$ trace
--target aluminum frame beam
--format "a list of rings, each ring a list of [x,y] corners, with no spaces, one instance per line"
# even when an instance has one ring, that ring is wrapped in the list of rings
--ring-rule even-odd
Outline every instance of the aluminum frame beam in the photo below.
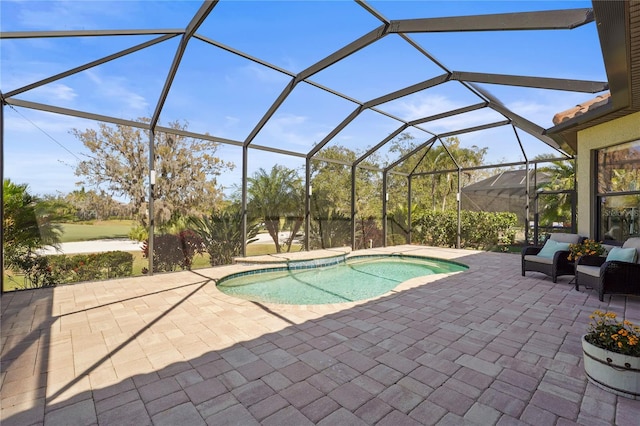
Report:
[[[456,32],[481,31],[502,31],[572,29],[594,21],[593,9],[587,8],[576,9],[558,10],[478,15],[435,18],[396,20],[391,21],[388,32],[394,33]]]
[[[243,52],[239,50],[223,44],[207,37],[199,34],[194,34],[193,37],[213,46],[261,65],[291,77],[295,77],[295,73],[291,72],[287,70],[265,61]]]
[[[427,122],[449,117],[477,110],[484,108],[488,106],[488,101],[464,107],[423,118],[414,120],[408,123],[411,127],[417,124],[422,124]]]
[[[364,103],[365,108],[371,108],[378,105],[409,95],[419,92],[446,82],[450,80],[450,74],[442,74],[435,77],[390,93],[374,99]]]
[[[450,79],[461,81],[524,87],[576,92],[593,93],[604,91],[608,89],[608,83],[604,82],[564,79],[541,77],[510,75],[497,74],[454,71]]]
[[[129,120],[120,119],[115,117],[108,116],[60,107],[12,98],[3,100],[6,104],[26,108],[47,112],[63,115],[66,115],[91,120],[119,125],[129,126],[146,130],[150,129],[149,123],[146,123]]]
[[[43,38],[85,37],[120,36],[156,35],[163,35],[172,34],[177,35],[185,33],[185,29],[135,29],[131,30],[124,29],[122,30],[80,30],[58,31],[28,31],[6,32],[0,32],[0,39],[18,39]]]
[[[510,124],[511,123],[510,119],[497,122],[489,123],[483,125],[475,126],[471,127],[443,133],[439,134],[438,138],[448,137],[466,133],[469,133],[477,131],[484,130],[491,128],[498,127]]]
[[[533,136],[565,156],[569,157],[569,155],[563,152],[557,142],[548,136],[545,135],[545,129],[510,110],[499,101],[495,97],[485,90],[472,83],[466,83],[475,91],[479,93],[483,97],[489,101],[489,107],[511,120],[514,125]]]
[[[121,119],[115,117],[97,114],[76,110],[27,101],[15,98],[3,100],[8,105],[62,115],[66,115],[94,121],[118,125],[128,126],[145,130],[150,130],[149,123]],[[207,140],[218,143],[240,147],[243,147],[243,142],[204,134],[161,126],[156,126],[155,131],[159,132],[178,135],[198,139]],[[302,153],[254,144],[250,148],[257,150],[270,152],[292,156],[304,159],[306,155]],[[329,159],[323,161],[334,161]]]
[[[297,75],[297,80],[304,80],[356,52],[373,43],[383,37],[387,34],[387,25],[382,25],[336,51],[323,59],[304,70]]]
[[[527,161],[519,161],[517,162],[503,163],[499,164],[485,165],[480,166],[464,167],[460,169],[463,171],[470,171],[486,169],[519,166],[526,165]],[[444,173],[449,173],[456,172],[458,169],[445,169],[447,170],[442,170],[426,172],[420,172],[416,173],[411,177],[416,177]],[[550,158],[552,159],[531,160],[527,162],[530,164],[535,164],[551,162],[560,161],[569,161],[573,158]]]

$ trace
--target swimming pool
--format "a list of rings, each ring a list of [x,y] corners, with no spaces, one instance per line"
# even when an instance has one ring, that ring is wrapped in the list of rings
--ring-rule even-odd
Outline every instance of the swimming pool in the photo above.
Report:
[[[440,273],[449,273],[467,270],[466,266],[458,263],[437,259],[414,256],[388,255],[390,256],[358,256],[346,259],[342,258],[326,266],[317,266],[306,262],[298,264],[293,262],[287,267],[264,269],[232,275],[222,278],[216,287],[225,294],[257,302],[288,304],[322,304],[358,301],[378,296],[392,290],[399,284],[412,278]]]

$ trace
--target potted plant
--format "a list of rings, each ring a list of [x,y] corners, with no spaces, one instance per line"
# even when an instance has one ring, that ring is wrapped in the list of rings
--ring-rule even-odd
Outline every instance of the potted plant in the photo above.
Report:
[[[605,250],[601,243],[594,240],[587,239],[583,241],[584,242],[569,245],[569,251],[568,260],[571,261],[575,260],[581,256],[588,255],[598,256],[604,254]]]
[[[590,317],[591,321],[587,331],[582,340],[585,373],[590,381],[599,387],[619,395],[634,399],[640,399],[640,327],[634,325],[629,321],[625,320],[619,321],[615,313],[596,310]]]

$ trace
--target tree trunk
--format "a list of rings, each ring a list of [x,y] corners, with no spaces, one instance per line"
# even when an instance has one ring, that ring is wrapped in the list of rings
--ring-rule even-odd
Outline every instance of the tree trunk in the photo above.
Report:
[[[276,253],[281,253],[281,247],[279,241],[279,233],[280,217],[273,217],[271,218],[265,218],[265,226],[269,234],[273,240],[276,248]]]

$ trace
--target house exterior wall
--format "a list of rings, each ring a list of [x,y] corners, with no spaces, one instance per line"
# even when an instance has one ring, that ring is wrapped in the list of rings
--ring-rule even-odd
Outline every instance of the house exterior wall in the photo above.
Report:
[[[595,223],[592,206],[596,202],[593,189],[595,184],[596,175],[592,171],[592,151],[594,150],[640,139],[640,112],[577,132],[578,145],[577,160],[577,192],[578,196],[577,215],[578,233],[585,236],[594,237]]]

